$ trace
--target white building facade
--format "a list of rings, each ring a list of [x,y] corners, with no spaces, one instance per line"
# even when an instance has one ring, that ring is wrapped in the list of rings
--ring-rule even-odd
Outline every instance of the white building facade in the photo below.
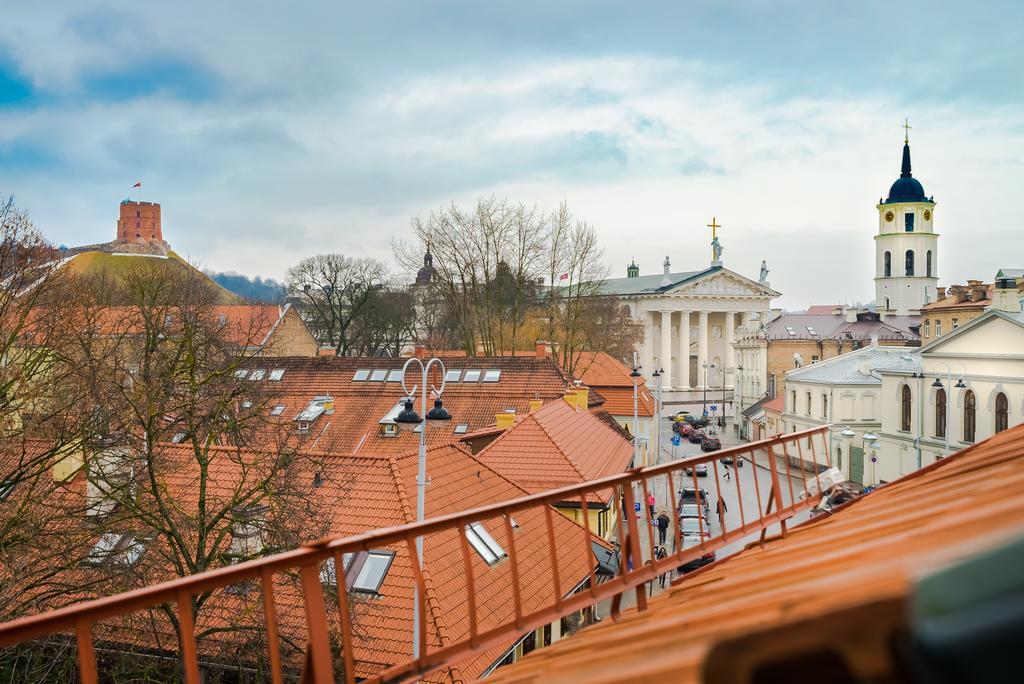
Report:
[[[644,327],[644,338],[639,353],[645,377],[650,378],[654,370],[664,370],[661,379],[663,392],[683,392],[711,387],[733,387],[737,362],[733,345],[739,330],[758,326],[761,319],[767,320],[773,298],[781,296],[764,282],[754,281],[718,265],[699,271],[672,273],[667,256],[662,274],[641,276],[635,264],[629,265],[629,277],[605,280],[600,295],[613,297],[628,307],[633,318]]]
[[[890,481],[1024,421],[1024,313],[994,309],[919,349],[922,371],[918,376],[904,372],[882,371],[882,419],[877,446],[878,481]]]

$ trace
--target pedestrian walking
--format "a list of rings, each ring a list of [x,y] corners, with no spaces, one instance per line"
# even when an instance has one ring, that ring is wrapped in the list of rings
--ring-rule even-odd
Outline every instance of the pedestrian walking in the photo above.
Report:
[[[651,519],[653,520],[655,517],[655,505],[656,501],[653,493],[650,493],[647,498],[647,502]]]
[[[724,530],[725,525],[724,520],[725,513],[727,512],[727,506],[723,498],[719,495],[716,506],[718,518],[720,523],[720,527]]]
[[[724,476],[725,479],[731,479],[731,470],[729,465],[727,464],[723,464]]]
[[[668,552],[664,546],[660,546],[657,550],[655,556],[656,560],[662,560],[668,556]],[[664,589],[667,579],[668,573],[662,573],[659,577],[660,588]]]
[[[670,520],[666,513],[663,510],[659,515],[657,519],[657,523],[659,534],[659,543],[663,546],[666,542],[666,538]]]

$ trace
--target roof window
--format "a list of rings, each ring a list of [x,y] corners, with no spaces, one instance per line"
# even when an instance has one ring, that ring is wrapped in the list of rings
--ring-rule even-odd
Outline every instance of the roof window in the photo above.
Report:
[[[446,371],[444,379],[445,383],[452,382],[458,382],[460,378],[462,373],[462,369],[450,369]]]
[[[10,495],[14,489],[16,484],[15,482],[5,481],[2,483],[0,483],[0,501],[6,500]]]
[[[815,330],[813,326],[806,326],[806,328],[808,332],[811,336],[817,336],[817,332]]]
[[[454,434],[465,434],[468,430],[468,424],[458,424],[454,429]]]
[[[489,533],[485,528],[482,523],[476,522],[467,526],[465,531],[467,539],[474,549],[484,560],[487,564],[492,566],[499,562],[502,558],[507,557],[507,553],[503,549]]]
[[[234,377],[238,379],[245,379],[248,374],[248,369],[239,369],[234,372]]]
[[[272,381],[281,381],[285,373],[285,369],[274,369],[270,371],[269,378]]]
[[[177,444],[182,442],[187,436],[187,432],[178,432],[173,435],[171,439],[171,444]]]
[[[794,336],[796,335],[796,331],[790,326],[785,326],[787,332],[790,336]]]
[[[368,380],[370,372],[370,369],[357,369],[352,379],[353,382],[360,382]]]
[[[387,369],[374,369],[371,373],[369,379],[372,382],[383,382],[386,378],[388,373]]]
[[[270,415],[274,416],[278,416],[282,414],[285,409],[285,405],[275,405],[270,411]]]
[[[394,552],[374,550],[367,552],[347,553],[343,555],[343,573],[346,579],[346,586],[350,591],[378,595],[381,586],[388,573],[394,557]],[[321,582],[326,585],[336,587],[337,583],[336,565],[334,558],[330,558],[325,562],[320,574]]]
[[[388,372],[386,382],[401,382],[403,378],[403,369],[393,369]]]
[[[94,546],[85,560],[86,564],[93,565],[113,564],[127,566],[132,566],[141,556],[144,550],[143,544],[135,539],[132,534],[104,533]]]
[[[478,369],[471,369],[465,371],[463,378],[463,382],[478,382],[480,379],[482,371]]]
[[[258,381],[263,380],[266,374],[266,369],[256,369],[251,372],[249,376],[249,380],[254,381]]]
[[[498,382],[500,378],[501,373],[501,369],[489,369],[484,372],[483,378],[483,382]]]

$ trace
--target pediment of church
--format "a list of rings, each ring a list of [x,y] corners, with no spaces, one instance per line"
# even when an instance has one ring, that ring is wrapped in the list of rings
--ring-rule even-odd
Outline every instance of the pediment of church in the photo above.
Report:
[[[700,278],[693,282],[684,283],[668,291],[673,294],[700,296],[736,296],[759,297],[776,297],[780,295],[767,286],[743,277],[730,271],[723,270]]]

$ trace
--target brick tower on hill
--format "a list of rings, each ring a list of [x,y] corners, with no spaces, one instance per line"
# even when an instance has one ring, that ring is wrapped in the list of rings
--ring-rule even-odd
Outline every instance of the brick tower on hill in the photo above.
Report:
[[[161,206],[156,203],[126,200],[121,201],[120,208],[120,217],[117,224],[117,242],[133,244],[147,244],[151,243],[164,244],[161,223]]]

